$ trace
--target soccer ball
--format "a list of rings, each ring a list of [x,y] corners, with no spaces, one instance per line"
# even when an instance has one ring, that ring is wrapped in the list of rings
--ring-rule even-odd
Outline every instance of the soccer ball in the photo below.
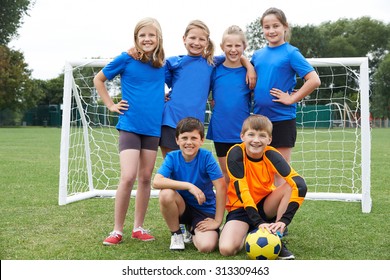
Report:
[[[249,258],[255,260],[275,260],[278,256],[281,250],[281,240],[277,235],[270,233],[266,230],[259,229],[255,229],[248,234],[245,241],[245,249]]]

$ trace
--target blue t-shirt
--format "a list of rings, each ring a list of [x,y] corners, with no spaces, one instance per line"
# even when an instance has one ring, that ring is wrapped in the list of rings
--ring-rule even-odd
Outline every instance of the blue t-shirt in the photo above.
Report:
[[[108,64],[102,70],[106,78],[109,80],[113,79],[115,76],[120,75],[121,79],[122,99],[127,101],[129,106],[127,111],[123,111],[124,115],[119,115],[119,119],[116,128],[118,129],[143,135],[160,137],[161,131],[162,116],[164,104],[165,76],[164,67],[158,68],[153,67],[150,63],[144,63],[134,59],[125,52],[115,58]]]
[[[271,100],[276,98],[269,93],[272,88],[276,88],[291,94],[296,85],[296,73],[302,78],[314,69],[303,56],[297,48],[285,42],[284,44],[276,47],[271,47],[267,46],[259,50],[254,53],[251,61],[257,73],[257,82],[254,91],[254,113],[266,116],[272,121],[280,121],[296,119],[296,104],[286,105]]]
[[[186,203],[204,212],[214,214],[216,210],[216,197],[213,189],[213,185],[212,181],[223,177],[222,173],[218,164],[210,151],[201,148],[194,159],[190,162],[186,162],[180,150],[169,152],[166,156],[163,163],[157,172],[163,176],[175,180],[189,182],[196,186],[204,192],[206,199],[206,201],[200,206],[194,196],[188,190],[176,190],[182,196]]]
[[[215,68],[212,77],[212,95],[215,102],[206,138],[215,141],[213,142],[230,143],[242,143],[240,136],[242,125],[245,119],[250,116],[251,91],[246,83],[246,68],[242,67],[236,68],[228,68],[222,64]]]
[[[204,57],[200,56],[194,56],[184,55],[167,58],[165,69],[165,80],[167,85],[170,89],[170,100],[165,103],[163,117],[163,125],[169,126],[175,129],[178,122],[185,117],[193,117],[197,118],[202,122],[204,122],[206,104],[209,93],[211,76],[214,66],[210,65]],[[224,61],[224,56],[219,56],[214,59],[216,66]]]

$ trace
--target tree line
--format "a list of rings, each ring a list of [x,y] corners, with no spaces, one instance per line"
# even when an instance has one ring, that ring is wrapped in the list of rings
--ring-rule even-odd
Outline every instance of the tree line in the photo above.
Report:
[[[374,118],[390,118],[390,25],[368,17],[362,17],[357,19],[340,19],[334,22],[325,22],[318,25],[291,26],[291,44],[299,48],[302,54],[307,58],[334,57],[369,57],[370,74],[370,111]],[[63,91],[63,73],[54,79],[46,80],[33,79],[28,65],[25,61],[23,52],[9,48],[8,43],[18,35],[18,30],[23,23],[23,19],[34,6],[35,0],[3,0],[0,9],[1,20],[0,27],[0,125],[20,125],[23,115],[26,111],[39,105],[61,104]],[[264,47],[266,43],[262,33],[259,18],[256,18],[246,26],[246,33],[248,40],[247,56],[251,56],[254,50]]]

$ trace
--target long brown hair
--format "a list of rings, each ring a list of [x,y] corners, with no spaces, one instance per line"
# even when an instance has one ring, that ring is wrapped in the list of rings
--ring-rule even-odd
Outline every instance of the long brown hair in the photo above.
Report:
[[[153,67],[159,68],[163,66],[165,57],[165,53],[163,47],[163,43],[162,30],[160,25],[158,21],[153,18],[148,17],[139,21],[135,27],[134,32],[134,41],[140,60],[145,63],[150,62]],[[137,39],[138,33],[142,28],[147,26],[152,26],[156,28],[157,34],[157,47],[153,52],[151,56],[146,55],[142,50]]]
[[[262,27],[264,18],[265,17],[272,14],[276,16],[276,17],[280,22],[286,29],[284,39],[287,43],[290,40],[291,36],[291,31],[286,17],[283,11],[277,8],[271,7],[265,11],[260,19],[260,23]]]

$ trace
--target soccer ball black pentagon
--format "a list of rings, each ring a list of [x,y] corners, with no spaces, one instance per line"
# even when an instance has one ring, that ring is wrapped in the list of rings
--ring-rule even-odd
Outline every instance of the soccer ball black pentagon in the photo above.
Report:
[[[245,242],[245,248],[247,255],[249,259],[258,260],[275,260],[278,256],[280,252],[281,248],[281,243],[280,238],[276,235],[270,233],[266,230],[257,229],[250,232],[247,236]]]

